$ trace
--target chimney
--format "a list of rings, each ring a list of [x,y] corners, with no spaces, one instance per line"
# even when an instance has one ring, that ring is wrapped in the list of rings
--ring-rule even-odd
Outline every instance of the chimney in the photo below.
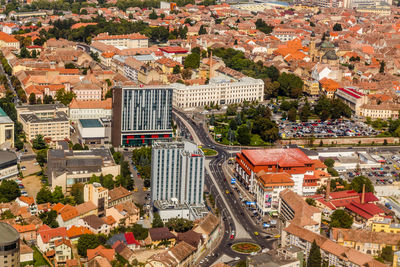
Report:
[[[210,67],[209,72],[209,79],[211,79],[213,75],[212,72],[212,49],[210,52],[210,61],[209,64],[210,66],[209,69]]]
[[[363,184],[363,186],[361,198],[361,204],[364,204],[365,198],[365,184]]]
[[[330,185],[331,181],[329,176],[327,183],[326,190],[325,201],[328,202],[330,201]]]

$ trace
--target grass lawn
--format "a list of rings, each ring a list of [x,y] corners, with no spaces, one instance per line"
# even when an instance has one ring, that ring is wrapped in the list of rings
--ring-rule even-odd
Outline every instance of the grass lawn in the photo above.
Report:
[[[44,266],[49,266],[48,262],[45,259],[36,247],[33,247],[34,252],[33,255],[34,261],[34,265],[35,267]]]
[[[217,155],[217,151],[216,151],[212,149],[206,148],[202,148],[202,150],[205,156],[213,156]]]
[[[250,145],[253,146],[260,146],[265,145],[265,143],[261,138],[260,136],[256,134],[252,134],[251,137]]]

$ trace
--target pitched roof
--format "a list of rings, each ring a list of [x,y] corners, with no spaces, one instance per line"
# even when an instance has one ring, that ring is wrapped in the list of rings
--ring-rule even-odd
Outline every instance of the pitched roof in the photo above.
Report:
[[[107,109],[111,110],[112,106],[112,100],[113,99],[109,98],[101,101],[79,101],[75,99],[72,100],[69,106],[70,109]]]
[[[288,185],[286,184],[294,185],[294,181],[291,179],[291,175],[287,173],[283,172],[273,173],[267,173],[263,170],[256,174],[257,180],[258,180],[265,186],[275,186],[273,185],[282,186],[282,184]]]
[[[124,234],[126,242],[128,245],[132,245],[133,244],[141,246],[140,245],[140,244],[135,238],[133,233],[131,232],[126,233]]]
[[[290,148],[288,149],[264,149],[246,150],[242,150],[242,155],[246,157],[250,162],[253,166],[260,165],[278,165],[282,167],[305,166],[305,164],[311,164],[313,163],[304,152],[297,148]]]
[[[33,197],[21,196],[20,195],[19,200],[29,205],[31,205],[35,203],[34,199]]]
[[[47,225],[44,225],[40,227],[37,232],[41,237],[44,243],[48,243],[52,238],[61,237],[67,237],[67,232],[65,227],[53,228],[48,227]]]
[[[69,247],[72,248],[72,246],[70,240],[63,238],[59,240],[56,240],[54,243],[55,247],[57,247],[63,244],[64,244]]]
[[[197,228],[201,228],[207,235],[209,235],[215,230],[219,223],[219,221],[217,217],[213,214],[212,213],[208,213],[199,223],[197,227],[193,230],[196,231]]]
[[[115,251],[114,249],[106,249],[104,246],[100,245],[94,249],[88,249],[87,251],[87,255],[88,261],[89,261],[95,257],[97,256],[101,256],[105,258],[110,261],[111,261],[114,259]]]
[[[203,240],[202,234],[196,232],[192,230],[189,230],[189,231],[182,233],[178,233],[177,236],[177,241],[183,241],[194,247],[198,247],[200,242],[204,241]]]
[[[89,215],[81,219],[84,221],[91,227],[94,229],[98,229],[103,225],[105,224],[103,220],[97,216],[95,215]]]
[[[374,259],[369,255],[359,252],[352,248],[342,246],[331,240],[323,236],[301,227],[292,223],[283,230],[287,232],[311,243],[315,240],[316,244],[323,250],[338,257],[340,259],[351,262],[360,266],[387,266],[384,264],[379,262]]]
[[[80,216],[89,212],[97,209],[96,205],[91,201],[87,201],[89,202],[85,202],[76,206],[76,209],[79,215]]]
[[[183,261],[196,251],[196,248],[190,245],[184,241],[180,242],[172,248],[171,249],[170,251],[179,262],[181,262]]]
[[[308,205],[303,198],[291,190],[287,189],[281,191],[279,195],[281,199],[287,203],[294,212],[294,217],[291,222],[294,223],[302,227],[308,225],[315,225],[320,223],[311,219],[312,215],[316,213],[320,213],[320,210],[318,208]]]
[[[363,204],[355,202],[352,202],[344,207],[347,207],[345,208],[359,215],[365,219],[369,219],[375,216],[376,215],[380,215],[378,214],[384,215],[384,211],[378,207],[378,206],[373,203],[365,203]]]
[[[344,241],[351,241],[364,243],[377,244],[391,245],[396,246],[400,243],[400,234],[389,233],[381,232],[375,232],[370,230],[354,229],[350,229],[332,228],[332,235],[334,240],[338,241],[338,239],[343,238]]]
[[[13,36],[1,31],[0,32],[0,40],[1,40],[7,43],[14,43],[19,42],[18,40],[13,37]]]
[[[132,193],[123,187],[121,186],[118,187],[113,189],[109,191],[109,202],[111,202],[116,200],[127,196],[131,194],[133,194]]]
[[[81,226],[77,226],[73,225],[70,229],[67,230],[67,235],[70,239],[78,237],[84,234],[94,234],[88,228]]]
[[[65,205],[60,211],[61,218],[62,218],[64,222],[68,221],[79,216],[78,212],[76,208],[70,205]]]
[[[14,224],[16,225],[11,225],[20,233],[35,231],[36,231],[36,226],[34,224],[22,225]]]
[[[171,239],[175,238],[175,235],[170,232],[167,227],[161,227],[159,228],[153,228],[149,229],[149,234],[151,238],[152,241],[159,241],[164,240]]]

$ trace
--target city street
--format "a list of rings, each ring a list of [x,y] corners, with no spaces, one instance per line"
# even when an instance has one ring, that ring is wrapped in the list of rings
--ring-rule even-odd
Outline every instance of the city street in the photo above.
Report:
[[[224,236],[220,244],[214,251],[214,256],[209,256],[207,262],[202,266],[210,266],[213,262],[217,262],[221,256],[226,255],[232,258],[238,257],[244,259],[245,255],[233,252],[230,247],[233,243],[244,241],[250,241],[256,243],[262,247],[272,249],[276,240],[273,238],[266,239],[261,226],[255,224],[248,214],[245,208],[241,204],[236,194],[231,193],[232,189],[229,182],[222,169],[222,164],[229,158],[230,154],[227,150],[229,147],[224,146],[213,143],[209,136],[201,126],[195,124],[184,115],[186,114],[174,110],[177,120],[181,120],[181,128],[184,124],[193,137],[194,140],[198,140],[204,147],[213,147],[219,154],[211,160],[206,160],[206,167],[207,173],[205,177],[205,184],[210,193],[214,195],[217,206],[222,213],[225,229]],[[230,241],[231,231],[235,231],[234,239]]]

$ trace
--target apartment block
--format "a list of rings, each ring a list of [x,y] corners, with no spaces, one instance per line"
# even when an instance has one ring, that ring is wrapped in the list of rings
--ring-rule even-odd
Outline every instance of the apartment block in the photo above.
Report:
[[[197,145],[191,142],[183,141],[185,142],[154,142],[152,148],[152,162],[151,185],[151,196],[152,202],[159,200],[176,200],[180,203],[197,204],[203,204],[204,178],[204,162],[205,158],[202,150],[197,147]]]
[[[145,36],[141,34],[137,33],[128,34],[124,35],[111,35],[110,36],[108,32],[104,33],[101,33],[94,38],[93,37],[93,41],[96,41],[101,42],[107,45],[110,45],[118,47],[131,48],[147,48],[148,46],[148,38]]]
[[[68,139],[70,138],[70,128],[68,115],[67,114],[69,109],[62,104],[58,103],[58,104],[31,105],[21,106],[17,106],[17,110],[18,120],[22,124],[23,128],[28,140],[33,140],[38,135],[42,135],[47,138],[53,141],[58,141]]]

